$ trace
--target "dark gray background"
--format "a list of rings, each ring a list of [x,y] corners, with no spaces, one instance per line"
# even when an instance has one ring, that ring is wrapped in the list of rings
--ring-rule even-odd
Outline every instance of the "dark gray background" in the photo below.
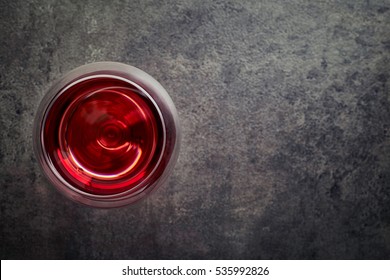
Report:
[[[390,258],[390,96],[389,92],[390,54],[390,1],[309,1],[299,0],[281,1],[43,1],[0,1],[0,60],[1,64],[0,113],[1,259],[48,258],[104,258],[137,259],[174,258],[355,259]],[[183,135],[181,153],[173,174],[167,184],[138,206],[111,210],[92,209],[77,205],[61,196],[40,174],[32,149],[32,123],[39,102],[50,85],[63,74],[79,65],[102,60],[119,61],[139,67],[159,80],[170,94],[179,112]]]

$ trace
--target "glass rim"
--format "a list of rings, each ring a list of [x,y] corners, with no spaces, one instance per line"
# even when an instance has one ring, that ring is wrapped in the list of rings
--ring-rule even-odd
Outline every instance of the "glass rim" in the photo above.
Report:
[[[173,169],[174,165],[177,160],[180,143],[180,128],[176,109],[170,97],[161,84],[148,74],[138,68],[118,62],[97,62],[81,66],[65,74],[51,86],[42,99],[35,117],[33,134],[34,150],[41,169],[46,177],[59,191],[70,199],[85,205],[101,208],[106,208],[119,207],[134,203],[141,199],[163,184],[166,179]],[[114,194],[106,194],[108,195],[88,193],[74,186],[63,177],[58,171],[51,160],[50,156],[45,151],[45,140],[43,134],[48,113],[55,101],[71,87],[81,82],[98,77],[107,77],[123,81],[134,87],[151,102],[156,110],[163,129],[163,145],[158,160],[154,165],[152,171],[135,186],[130,189]]]

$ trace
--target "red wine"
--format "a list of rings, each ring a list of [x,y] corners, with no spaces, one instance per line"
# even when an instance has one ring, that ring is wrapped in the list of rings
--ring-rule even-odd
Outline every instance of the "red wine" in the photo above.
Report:
[[[153,162],[158,160],[157,156],[162,144],[159,140],[159,134],[162,128],[158,113],[151,102],[139,94],[136,89],[115,78],[95,77],[74,85],[63,92],[60,98],[55,101],[47,116],[44,137],[48,153],[57,169],[71,184],[82,190],[95,194],[115,194],[131,189],[150,172],[150,168],[154,166]]]
[[[139,199],[156,186],[168,167],[169,171],[173,168],[171,162],[177,158],[178,126],[173,105],[158,83],[141,70],[121,64],[111,63],[93,65],[103,69],[88,68],[87,74],[71,79],[63,78],[62,83],[53,88],[41,105],[43,111],[38,114],[36,122],[36,148],[44,172],[57,188],[73,199],[92,206],[113,207],[131,203]],[[147,91],[141,86],[127,79],[126,75],[133,76],[146,85]],[[123,67],[128,72],[116,72],[111,69],[104,71],[104,67]]]

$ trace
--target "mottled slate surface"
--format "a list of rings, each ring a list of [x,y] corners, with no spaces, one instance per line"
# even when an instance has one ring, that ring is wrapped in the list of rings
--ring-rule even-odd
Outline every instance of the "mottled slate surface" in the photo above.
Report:
[[[390,258],[390,1],[330,1],[279,0],[269,1],[2,1],[0,5],[0,158],[1,259],[41,258],[56,259],[112,258],[129,259],[246,258],[281,259],[362,259]],[[110,210],[92,209],[77,205],[58,194],[40,174],[32,149],[32,122],[39,102],[52,82],[66,72],[82,64],[104,60],[120,61],[141,68],[161,82],[170,94],[179,111],[183,135],[182,147],[177,166],[168,183],[152,196],[135,207]]]

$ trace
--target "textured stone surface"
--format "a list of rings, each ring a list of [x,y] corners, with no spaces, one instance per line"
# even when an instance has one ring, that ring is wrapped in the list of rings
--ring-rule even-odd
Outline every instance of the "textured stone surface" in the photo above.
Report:
[[[1,259],[52,258],[112,258],[129,259],[180,258],[353,259],[390,258],[390,1],[324,1],[284,0],[260,1],[0,1],[0,147]],[[32,149],[32,124],[36,109],[46,90],[61,75],[82,64],[104,60],[120,61],[141,68],[161,82],[170,94],[178,109],[183,129],[182,147],[178,163],[168,183],[149,198],[135,207],[110,210],[92,209],[77,205],[58,194],[40,174]]]

